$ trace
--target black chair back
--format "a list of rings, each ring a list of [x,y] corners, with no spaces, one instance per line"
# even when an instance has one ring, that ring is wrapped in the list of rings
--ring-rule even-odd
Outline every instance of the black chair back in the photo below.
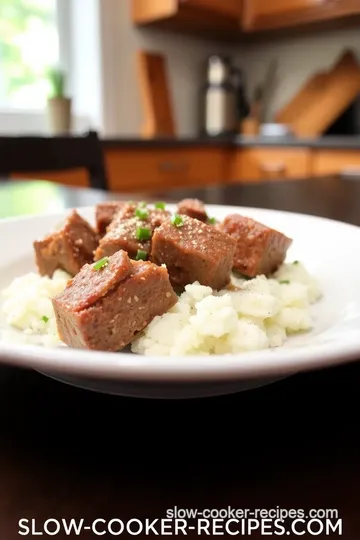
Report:
[[[89,177],[89,186],[103,190],[108,190],[108,185],[102,146],[96,131],[91,131],[83,136],[59,136],[49,137],[27,136],[0,136],[0,176],[7,177],[13,173],[33,173],[39,171],[62,171],[81,168],[87,170]]]

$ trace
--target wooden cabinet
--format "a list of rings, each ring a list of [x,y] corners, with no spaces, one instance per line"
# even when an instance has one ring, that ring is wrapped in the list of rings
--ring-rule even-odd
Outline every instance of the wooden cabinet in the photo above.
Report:
[[[337,174],[335,175],[353,176],[360,177],[360,151],[354,150],[338,150],[315,150],[312,154],[312,163],[311,170],[314,177],[330,175]]]
[[[134,24],[143,26],[153,24],[163,25],[185,30],[209,30],[215,33],[232,29],[240,32],[241,26],[242,4],[242,0],[132,0],[132,18]]]
[[[238,25],[239,23],[242,11],[242,1],[240,0],[180,0],[179,5],[184,8],[186,7],[196,9],[205,13],[226,18],[230,21],[232,20],[237,22]]]
[[[114,191],[133,192],[144,190],[175,188],[185,186],[202,186],[226,182],[228,175],[229,153],[228,149],[208,147],[163,149],[121,148],[106,148],[105,157],[110,190]]]
[[[130,0],[132,7],[132,19],[134,24],[142,26],[155,25],[185,32],[204,32],[209,37],[223,37],[227,39],[239,39],[243,33],[248,34],[264,31],[289,28],[327,21],[347,19],[351,20],[356,15],[360,16],[360,0]]]
[[[294,180],[341,174],[360,177],[360,151],[352,150],[298,148],[281,146],[275,147],[228,147],[220,146],[171,147],[113,147],[105,148],[105,158],[110,190],[120,192],[137,192],[186,187],[200,187],[208,185],[235,183],[247,183],[282,180]]]
[[[307,23],[322,21],[344,17],[360,13],[360,4],[359,0],[270,0],[244,0],[242,20],[242,26],[245,31],[250,32],[260,30],[266,30],[303,25]]]
[[[200,187],[233,183],[251,183],[281,180],[291,180],[322,177],[336,175],[360,178],[360,150],[352,149],[342,150],[337,148],[319,149],[307,147],[265,146],[245,147],[219,144],[188,146],[161,146],[113,143],[104,145],[104,156],[110,191],[129,193],[147,192],[186,187]],[[51,182],[78,187],[90,185],[86,170],[79,169],[70,171],[28,173],[28,179],[43,179]],[[12,179],[23,178],[24,174],[13,174]]]
[[[280,148],[245,148],[237,150],[233,157],[232,163],[230,169],[230,176],[229,180],[232,182],[250,182],[285,179],[294,179],[305,178],[311,174],[311,150],[295,148],[297,149],[278,147]]]

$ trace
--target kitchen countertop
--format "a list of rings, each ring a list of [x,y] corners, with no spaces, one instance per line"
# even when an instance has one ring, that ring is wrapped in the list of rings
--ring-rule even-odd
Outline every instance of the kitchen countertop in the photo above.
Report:
[[[234,145],[244,147],[254,147],[258,146],[263,147],[270,146],[302,147],[316,149],[339,149],[343,150],[350,149],[360,149],[360,136],[330,136],[315,138],[305,138],[301,139],[294,137],[263,137],[259,136],[255,137],[245,136],[240,136],[235,139]]]
[[[236,137],[213,137],[213,138],[202,136],[196,137],[162,138],[149,139],[135,138],[103,138],[102,142],[105,148],[118,147],[131,148],[182,147],[193,147],[202,146],[234,148],[241,147],[249,148],[254,147],[283,147],[300,148],[323,149],[338,149],[343,150],[360,149],[360,136],[330,136],[315,138],[306,138],[300,139],[293,137],[278,137],[246,136],[240,135]]]
[[[117,138],[103,138],[102,141],[103,145],[107,148],[116,147],[146,148],[151,147],[185,147],[208,146],[212,146],[217,147],[222,146],[229,147],[234,146],[234,138],[230,137],[216,137],[212,138],[203,136],[196,136],[192,137],[162,137],[149,139],[132,137],[132,138],[121,137]]]

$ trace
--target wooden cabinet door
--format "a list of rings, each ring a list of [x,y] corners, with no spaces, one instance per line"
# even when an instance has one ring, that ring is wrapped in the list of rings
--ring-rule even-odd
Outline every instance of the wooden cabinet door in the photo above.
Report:
[[[312,167],[312,172],[314,176],[338,175],[346,177],[354,176],[355,177],[360,178],[360,152],[356,150],[322,149],[324,150],[316,150],[313,152]]]
[[[221,28],[235,28],[240,30],[241,26],[242,6],[244,0],[131,0],[132,12],[132,19],[135,24],[149,24],[161,21],[170,23],[179,28],[207,28],[216,29],[218,25]]]
[[[132,21],[136,24],[149,24],[164,19],[170,18],[176,15],[178,8],[178,0],[131,0]]]
[[[242,0],[180,0],[180,5],[182,4],[189,7],[198,9],[204,11],[204,13],[212,13],[212,14],[234,19],[239,22],[241,17],[242,9]]]
[[[227,149],[208,147],[182,148],[120,148],[113,147],[105,150],[105,159],[109,181],[110,191],[129,192],[135,192],[143,191],[150,192],[154,190],[176,188],[187,186],[195,187],[219,184],[225,182],[228,168],[229,158]]]
[[[360,13],[360,4],[358,0],[273,0],[245,0],[242,22],[243,28],[248,31],[261,30],[301,25],[307,23],[359,13]]]
[[[306,178],[310,176],[310,151],[304,148],[298,149],[277,147],[279,148],[246,148],[238,150],[235,155],[231,166],[230,181],[235,182],[244,182],[269,181],[282,179],[286,180]]]
[[[133,23],[137,25],[149,25],[161,23],[162,26],[179,30],[197,32],[205,30],[208,38],[211,31],[213,37],[220,35],[230,36],[229,31],[232,31],[231,36],[237,36],[240,29],[248,33],[265,30],[271,30],[297,26],[326,20],[360,15],[360,0],[129,0],[131,3]]]

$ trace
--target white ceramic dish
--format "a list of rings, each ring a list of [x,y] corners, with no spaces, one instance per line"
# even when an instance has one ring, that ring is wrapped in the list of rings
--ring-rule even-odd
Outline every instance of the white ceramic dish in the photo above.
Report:
[[[357,254],[357,248],[360,244],[360,228],[346,224],[313,216],[261,209],[217,206],[207,205],[210,215],[221,218],[229,213],[238,212],[256,219],[282,231],[294,240],[288,254],[289,260],[301,260],[320,283],[324,295],[322,300],[312,308],[315,321],[314,329],[307,334],[293,337],[281,348],[230,356],[181,357],[177,358],[143,357],[127,352],[115,353],[93,352],[64,348],[47,349],[39,346],[9,343],[0,339],[0,362],[31,368],[70,384],[107,393],[144,397],[168,398],[172,397],[179,398],[225,394],[255,387],[300,372],[360,359],[360,260]],[[4,288],[16,277],[35,269],[31,242],[45,234],[66,216],[62,214],[52,214],[0,220],[1,257],[0,264],[0,290]],[[79,208],[79,212],[87,219],[93,223],[94,208]],[[0,331],[7,328],[3,319],[0,324]]]

